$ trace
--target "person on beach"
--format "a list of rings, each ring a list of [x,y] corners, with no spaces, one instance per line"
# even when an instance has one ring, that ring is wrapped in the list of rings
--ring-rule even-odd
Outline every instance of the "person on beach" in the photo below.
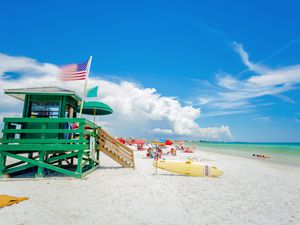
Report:
[[[253,154],[252,155],[253,157],[262,158],[270,158],[270,156],[263,155]]]
[[[153,152],[151,147],[150,146],[147,150],[147,152],[146,157],[153,158]]]
[[[172,156],[176,156],[176,149],[173,148],[172,147],[170,152]]]
[[[159,146],[158,148],[158,152],[157,150],[158,156],[158,158],[161,158],[163,154],[162,150]]]

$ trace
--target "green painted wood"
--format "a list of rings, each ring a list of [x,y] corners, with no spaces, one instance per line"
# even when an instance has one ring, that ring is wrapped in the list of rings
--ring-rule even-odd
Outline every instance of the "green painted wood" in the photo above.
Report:
[[[56,144],[61,143],[67,144],[82,143],[89,143],[89,140],[83,140],[83,141],[76,139],[43,139],[45,140],[39,139],[6,139],[5,141],[4,139],[2,143],[6,144],[7,143],[13,143],[28,144],[32,144],[37,143],[35,144],[50,143]]]
[[[84,168],[88,163],[89,165],[90,160],[87,158],[83,158],[84,162],[83,161],[82,168]]]
[[[6,171],[7,174],[9,174],[25,170],[31,168],[36,167],[36,165],[30,164],[25,164],[27,165],[15,166],[17,167],[8,168]],[[27,162],[22,162],[25,163]]]
[[[92,131],[84,130],[84,134],[92,136],[94,136],[94,132]]]
[[[29,95],[25,95],[24,103],[23,110],[23,114],[22,112],[23,117],[26,117],[27,116],[27,112],[28,98]]]
[[[92,128],[96,129],[98,126],[94,123],[86,119],[85,120],[85,124]]]
[[[66,98],[68,97],[64,96],[61,96],[60,107],[60,111],[59,109],[60,115],[60,116],[58,117],[63,118],[65,117],[66,107],[66,101],[67,103]]]
[[[84,118],[21,118],[9,117],[5,117],[3,120],[3,122],[7,122],[22,123],[58,123],[68,122],[72,123],[81,122],[86,123],[84,122],[89,121]]]
[[[7,139],[7,134],[5,133],[3,133],[2,141]],[[4,125],[4,129],[8,129],[9,125],[9,123],[5,123]],[[1,147],[1,144],[0,146]],[[1,149],[2,148],[0,148],[0,149]]]
[[[4,145],[0,145],[0,151],[37,151],[42,149],[46,151],[62,151],[81,150],[85,150],[89,149],[89,145],[77,144],[71,144],[73,145],[67,144],[28,144],[10,145],[6,145],[2,144]]]
[[[3,129],[2,132],[5,133],[23,133],[38,133],[42,134],[59,133],[78,133],[84,131],[82,130],[61,129]]]
[[[79,174],[83,173],[82,172],[82,163],[83,151],[79,151],[78,154],[77,161],[78,159],[77,163],[77,167],[76,172]]]
[[[2,153],[0,151],[0,177],[2,177],[5,172],[5,163],[6,159],[5,161],[6,156]]]
[[[56,156],[54,157],[50,157],[50,158],[45,161],[49,163],[50,163],[60,160],[65,159],[76,156],[78,155],[78,151],[72,153]]]
[[[35,167],[36,165],[31,164],[21,165],[22,164],[27,163],[23,161],[19,161],[19,162],[12,164],[8,165],[6,170],[5,173],[9,174],[17,172],[31,168]],[[78,155],[78,152],[73,152],[73,153],[61,155],[59,156],[53,157],[46,159],[45,160],[46,163],[52,163],[58,160],[65,159]]]
[[[75,110],[81,100],[75,93],[44,93],[30,92],[26,89],[23,89],[24,105],[22,118],[4,118],[3,140],[3,144],[0,144],[0,168],[1,174],[6,173],[11,173],[25,170],[32,167],[38,167],[37,173],[37,177],[43,176],[44,168],[75,177],[80,177],[84,176],[83,171],[87,168],[93,168],[87,171],[93,171],[99,161],[93,162],[91,159],[83,160],[83,155],[89,156],[89,140],[86,140],[87,136],[96,136],[96,131],[97,125],[84,118],[65,118],[66,104],[70,104]],[[37,102],[39,101],[55,101],[59,103],[59,118],[30,118],[30,109],[32,102]],[[77,165],[76,172],[71,171],[55,166],[55,165],[63,160],[69,160],[71,165],[74,164],[74,158],[77,159]],[[9,169],[5,164],[5,160],[7,156],[14,158],[21,161],[9,165]],[[72,124],[77,123],[80,127],[76,130],[70,129],[66,129],[66,123]],[[65,134],[73,134],[71,139],[65,139]],[[18,91],[9,91],[5,94],[17,94]],[[32,156],[34,153],[38,153],[38,159]],[[17,124],[21,125],[21,129],[15,129]],[[85,130],[87,126],[94,131]],[[26,154],[26,156],[18,155],[22,153]],[[99,152],[97,152],[97,158],[99,158]],[[20,134],[20,138],[16,134]]]
[[[25,115],[24,117],[29,117],[29,113],[30,105],[31,95],[24,95],[27,96],[27,101],[24,101]]]
[[[53,165],[31,159],[30,159],[26,157],[10,153],[6,152],[4,152],[5,155],[19,160],[27,162],[33,165],[41,167],[64,174],[69,176],[76,177],[80,177],[82,176],[80,172],[80,174],[76,174],[75,172],[64,169],[59,167],[53,166]]]
[[[81,177],[85,177],[86,176],[100,167],[101,166],[97,165],[95,166],[90,169],[86,171],[81,174]]]
[[[28,158],[33,158],[33,153],[31,152],[28,153]]]
[[[37,95],[31,94],[31,102],[36,102],[40,101],[47,102],[55,102],[53,101],[59,102],[61,100],[61,96],[55,96],[41,95]]]
[[[40,178],[44,176],[44,166],[43,168],[42,164],[39,164],[37,172],[36,177]],[[39,162],[44,163],[45,152],[43,151],[39,151]]]
[[[47,124],[45,123],[42,124],[42,129],[45,130],[46,130]],[[41,135],[41,139],[43,139],[43,141],[46,137],[45,133],[42,133]]]

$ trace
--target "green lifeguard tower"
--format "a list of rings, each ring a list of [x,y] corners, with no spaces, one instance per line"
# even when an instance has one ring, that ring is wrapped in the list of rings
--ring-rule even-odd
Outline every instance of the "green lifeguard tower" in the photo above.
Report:
[[[40,87],[36,88],[8,89],[3,92],[24,102],[22,118],[3,118],[4,125],[2,141],[0,145],[0,177],[5,174],[12,175],[18,173],[24,173],[28,170],[36,169],[36,177],[43,177],[46,172],[56,172],[73,177],[80,178],[85,176],[100,167],[99,154],[100,150],[112,158],[124,167],[129,167],[134,168],[134,159],[132,150],[120,143],[94,123],[84,118],[77,118],[77,116],[82,100],[75,92],[56,87]],[[83,105],[83,112],[87,114],[96,113],[103,115],[113,113],[112,109],[104,103],[90,104],[88,102]]]

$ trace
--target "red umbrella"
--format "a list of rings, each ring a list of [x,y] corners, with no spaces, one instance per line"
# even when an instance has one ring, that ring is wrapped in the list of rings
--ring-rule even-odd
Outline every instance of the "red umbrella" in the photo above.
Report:
[[[134,139],[133,144],[138,144],[142,145],[145,144],[145,140],[135,140]]]
[[[121,138],[117,138],[117,140],[123,144],[127,143],[126,142],[125,140]]]
[[[170,140],[166,140],[165,143],[167,145],[172,145],[174,143]]]

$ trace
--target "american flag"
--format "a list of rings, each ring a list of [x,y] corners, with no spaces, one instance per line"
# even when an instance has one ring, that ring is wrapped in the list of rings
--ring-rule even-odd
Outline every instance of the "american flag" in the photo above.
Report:
[[[62,66],[60,69],[60,79],[64,81],[83,80],[85,80],[87,71],[88,59],[87,61],[77,64],[73,64]]]

